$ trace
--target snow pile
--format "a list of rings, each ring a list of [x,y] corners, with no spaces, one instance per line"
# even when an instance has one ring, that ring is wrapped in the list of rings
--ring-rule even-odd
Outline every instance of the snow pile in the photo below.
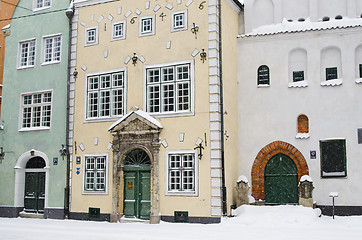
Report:
[[[298,22],[300,21],[294,21],[290,22],[285,19],[281,23],[277,24],[264,25],[254,29],[252,32],[238,36],[242,38],[251,36],[266,35],[270,35],[284,33],[304,32],[309,31],[325,30],[334,29],[339,29],[357,27],[362,27],[362,18],[350,18],[344,17],[343,19],[318,22],[311,22],[309,18],[304,21]]]
[[[309,182],[313,183],[313,182],[312,178],[308,175],[303,175],[300,180],[300,182],[308,181]]]
[[[237,181],[237,183],[244,182],[245,183],[249,183],[247,177],[243,175],[240,175]]]
[[[297,224],[308,225],[312,224],[319,219],[320,211],[319,209],[314,209],[301,206],[288,205],[280,206],[260,206],[242,205],[233,211],[234,218],[228,219],[226,220],[234,224],[251,225],[260,224],[264,226],[276,227],[280,225],[293,225]]]

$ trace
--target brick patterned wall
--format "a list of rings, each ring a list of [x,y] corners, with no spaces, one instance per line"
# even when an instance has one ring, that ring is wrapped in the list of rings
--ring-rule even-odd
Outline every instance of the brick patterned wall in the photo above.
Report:
[[[260,200],[265,200],[264,189],[264,173],[267,162],[275,155],[279,153],[284,154],[288,156],[293,160],[297,167],[298,173],[298,183],[302,175],[309,175],[309,170],[306,161],[301,152],[296,148],[290,144],[280,141],[276,141],[269,144],[262,149],[258,154],[256,158],[252,167],[252,171],[251,175],[252,181],[252,196],[257,200],[262,199]]]
[[[298,118],[298,133],[309,133],[309,121],[307,116],[305,115],[300,115]]]

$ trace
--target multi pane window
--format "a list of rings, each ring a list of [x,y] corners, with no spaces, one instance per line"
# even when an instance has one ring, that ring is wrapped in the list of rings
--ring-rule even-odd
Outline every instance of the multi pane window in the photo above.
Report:
[[[47,63],[56,62],[60,62],[61,56],[61,40],[62,40],[61,36],[52,36],[54,37],[50,37],[44,38],[44,62]]]
[[[46,92],[42,93],[27,94],[22,96],[22,128],[49,128],[51,124],[51,112],[52,92]]]
[[[346,159],[346,139],[332,139],[330,140],[321,140],[320,143],[321,166],[321,177],[343,177],[347,176]]]
[[[141,18],[139,24],[139,34],[140,36],[144,36],[153,35],[155,32],[155,16],[153,15],[151,16],[146,16]]]
[[[93,28],[86,29],[85,44],[88,45],[93,45],[98,43],[98,36],[97,27],[91,27]]]
[[[269,71],[269,67],[265,65],[263,65],[259,67],[257,72],[258,74],[257,84],[260,85],[270,85],[270,78]]]
[[[293,82],[297,82],[304,81],[304,71],[293,71]]]
[[[151,113],[174,113],[190,111],[191,109],[191,79],[190,64],[184,64],[180,65],[176,65],[163,67],[151,68],[147,69],[146,73],[147,85],[147,111]]]
[[[106,156],[86,156],[85,159],[85,173],[84,190],[87,191],[97,191],[104,192],[106,189],[106,175],[107,161]]]
[[[37,9],[49,7],[51,6],[51,0],[35,0],[34,10],[35,9]]]
[[[97,118],[114,117],[123,115],[125,107],[124,102],[125,97],[124,94],[124,72],[123,71],[119,72],[116,72],[99,75],[88,76],[87,81],[87,119]]]
[[[34,40],[30,40],[32,41],[22,42],[21,41],[20,46],[19,67],[30,67],[35,65],[35,59],[36,41]]]
[[[338,76],[337,67],[329,67],[331,68],[326,68],[326,80],[331,80],[338,79]]]
[[[112,40],[124,39],[125,37],[125,32],[126,22],[124,21],[116,23],[113,24],[112,35]]]
[[[172,22],[171,31],[175,31],[186,30],[187,28],[187,11],[179,11],[177,12],[173,12],[172,15]]]
[[[359,64],[359,77],[362,78],[362,64]]]
[[[183,154],[168,154],[168,192],[195,192],[195,173],[196,175],[195,166],[195,153],[187,153]]]

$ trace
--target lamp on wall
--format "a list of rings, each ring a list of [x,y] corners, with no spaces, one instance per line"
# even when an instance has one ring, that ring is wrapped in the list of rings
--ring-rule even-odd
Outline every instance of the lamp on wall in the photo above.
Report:
[[[5,156],[5,151],[4,153],[3,147],[0,147],[0,163],[2,163],[2,159],[3,160]]]
[[[132,58],[132,62],[134,66],[137,64],[138,57],[136,53],[135,52]]]
[[[67,150],[64,144],[62,144],[62,146],[60,150],[59,149],[60,156],[61,154],[63,161],[64,159],[64,158],[67,154]]]
[[[72,75],[76,81],[78,74],[78,72],[76,68],[75,68],[72,74]]]
[[[202,49],[202,52],[200,54],[201,59],[203,62],[204,64],[204,62],[207,58],[207,52],[206,54],[205,49]]]

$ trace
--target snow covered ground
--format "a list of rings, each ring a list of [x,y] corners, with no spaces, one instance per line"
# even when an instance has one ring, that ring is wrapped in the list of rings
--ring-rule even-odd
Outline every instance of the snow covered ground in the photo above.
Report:
[[[55,220],[23,219],[19,218],[15,219],[0,218],[0,240],[18,239],[27,240],[65,240],[80,240],[85,239],[90,240],[94,239],[101,240],[111,239],[134,240],[156,240],[185,239],[198,240],[202,239],[215,240],[237,239],[248,240],[290,240],[309,239],[307,240],[362,239],[362,216],[346,217],[337,217],[334,219],[326,216],[318,217],[319,213],[313,209],[296,206],[282,206],[270,207],[242,206],[233,212],[239,216],[231,218],[224,218],[220,224],[211,224],[207,225],[197,224],[184,224],[168,223],[162,222],[158,225],[152,225],[141,223],[118,223],[94,222],[67,220]]]

